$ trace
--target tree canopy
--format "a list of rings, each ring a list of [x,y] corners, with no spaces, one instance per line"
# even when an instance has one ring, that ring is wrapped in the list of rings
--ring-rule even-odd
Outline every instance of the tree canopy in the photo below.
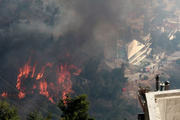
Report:
[[[87,96],[86,94],[82,94],[82,95],[77,96],[76,95],[74,99],[69,97],[69,95],[66,96],[68,97],[64,100],[61,99],[58,105],[61,110],[62,110],[63,114],[61,117],[62,120],[94,120],[94,118],[90,118],[87,112],[89,109],[89,102],[87,100]]]
[[[50,115],[45,118],[43,116],[41,112],[35,111],[30,113],[29,113],[27,117],[27,120],[51,120],[52,115],[50,114],[48,114]]]
[[[10,107],[10,104],[4,100],[2,102],[0,99],[0,120],[20,120],[19,117],[17,113],[17,109],[14,107]]]

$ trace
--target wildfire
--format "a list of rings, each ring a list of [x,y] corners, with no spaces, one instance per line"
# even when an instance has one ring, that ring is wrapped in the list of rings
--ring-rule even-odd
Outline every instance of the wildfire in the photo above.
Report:
[[[76,72],[72,73],[75,75],[79,75],[79,74],[81,70],[76,68],[74,65],[70,65],[69,67],[66,63],[63,67],[62,63],[59,68],[58,66],[57,72],[58,80],[58,87],[61,88],[63,96],[63,99],[67,98],[66,97],[65,95],[68,93],[73,93],[74,91],[73,92],[72,88],[71,73],[69,71],[74,69],[78,72],[74,73]]]
[[[4,92],[0,95],[3,97],[7,97],[9,95],[5,92]]]
[[[36,62],[32,70],[32,73],[31,78],[35,77],[34,76],[35,70],[37,63],[38,62]]]
[[[43,81],[40,82],[39,90],[40,88],[39,94],[44,95],[53,103],[54,103],[52,97],[49,97],[49,94],[47,90],[48,88],[47,82]]]
[[[19,99],[21,99],[25,97],[26,93],[20,91],[18,95],[19,97]]]
[[[18,95],[20,99],[24,98],[26,93],[24,92],[26,88],[25,89],[22,85],[22,80],[28,78],[28,77],[32,71],[32,73],[30,77],[33,78],[34,77],[35,69],[36,66],[38,64],[36,63],[33,68],[31,68],[31,66],[29,64],[31,60],[31,56],[26,64],[25,62],[25,64],[24,67],[20,68],[19,70],[19,74],[17,78],[17,83],[16,88],[20,91]]]
[[[42,67],[40,72],[37,72],[36,69],[38,62],[36,62],[32,68],[30,64],[31,58],[31,56],[28,61],[23,67],[19,69],[19,74],[17,77],[17,83],[16,87],[19,91],[19,92],[18,96],[20,100],[26,96],[26,94],[31,94],[35,92],[34,89],[39,90],[39,94],[46,96],[46,98],[52,102],[53,103],[55,103],[54,100],[58,100],[61,95],[64,100],[67,97],[65,96],[67,93],[71,93],[75,92],[72,90],[72,80],[71,82],[72,75],[79,75],[81,71],[81,69],[78,69],[76,66],[72,65],[67,64],[69,63],[62,64],[58,66],[54,66],[54,64],[48,63],[44,66]],[[56,75],[57,78],[55,80],[51,81],[46,78],[48,76],[44,74],[46,70],[47,67],[49,67],[51,71],[52,71],[57,74]],[[28,85],[28,88],[26,84],[30,84],[33,83],[32,85]],[[0,96],[5,95],[3,96],[7,95],[4,93]],[[30,86],[32,87],[30,89],[29,86]]]
[[[37,75],[36,79],[38,80],[42,78],[44,74],[45,70],[45,69],[47,66],[52,67],[52,64],[51,63],[47,63],[43,68],[42,66],[41,72]]]

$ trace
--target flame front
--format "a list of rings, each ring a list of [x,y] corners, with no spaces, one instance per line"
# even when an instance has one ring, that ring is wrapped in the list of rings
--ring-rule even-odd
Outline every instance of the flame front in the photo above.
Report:
[[[64,96],[68,93],[72,93],[74,92],[72,89],[72,80],[71,82],[72,75],[79,75],[81,71],[81,69],[79,69],[73,65],[70,65],[67,63],[59,65],[60,66],[53,67],[53,64],[49,63],[42,67],[40,72],[36,74],[36,67],[38,63],[36,62],[33,67],[30,66],[31,56],[28,61],[23,67],[19,69],[19,74],[17,77],[17,83],[16,87],[19,91],[19,92],[18,96],[20,100],[26,96],[26,94],[31,94],[35,92],[34,89],[39,90],[39,94],[46,96],[52,103],[55,103],[54,100],[58,100],[61,95],[63,99],[67,98]],[[55,72],[56,74],[57,79],[54,80],[50,82],[48,80],[44,74],[46,70],[47,67],[51,68],[49,69]],[[31,83],[32,81],[33,83],[30,89],[26,85]],[[56,70],[53,68],[57,68]]]
[[[73,92],[72,88],[71,73],[68,71],[75,69],[78,71],[82,71],[81,70],[77,70],[77,69],[74,65],[68,66],[66,63],[63,67],[62,63],[59,68],[58,66],[57,72],[58,80],[58,87],[62,89],[61,90],[63,95],[63,99],[67,98],[66,97],[65,95],[68,93],[73,93],[74,91]],[[72,73],[77,75],[79,74],[76,73]]]
[[[29,65],[31,58],[32,57],[30,57],[27,63],[25,63],[24,67],[20,68],[19,70],[19,74],[17,78],[17,83],[16,87],[19,91],[18,97],[21,99],[25,97],[26,94],[25,91],[26,88],[23,86],[22,81],[24,79],[28,78],[28,77],[31,71],[32,73],[31,78],[35,77],[34,76],[35,68],[37,63],[35,64],[33,68],[32,69],[30,65]]]

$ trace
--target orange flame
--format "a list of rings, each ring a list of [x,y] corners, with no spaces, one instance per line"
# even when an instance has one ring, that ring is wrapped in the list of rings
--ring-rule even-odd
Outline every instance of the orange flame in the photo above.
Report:
[[[18,95],[19,99],[23,99],[25,97],[26,93],[22,92],[18,92],[20,93]]]
[[[75,66],[74,65],[62,64],[59,66],[56,67],[58,68],[56,71],[57,79],[58,80],[50,83],[46,80],[46,79],[44,74],[46,69],[46,67],[50,67],[52,70],[53,66],[53,63],[48,63],[44,66],[42,67],[40,72],[35,75],[37,63],[37,61],[32,68],[30,65],[30,64],[31,56],[28,61],[23,67],[19,69],[19,74],[17,77],[17,83],[16,87],[19,91],[19,92],[18,96],[20,100],[26,96],[26,94],[31,94],[35,92],[32,90],[39,89],[39,94],[46,96],[48,100],[49,100],[53,103],[55,103],[53,99],[55,98],[58,99],[59,95],[62,95],[62,99],[66,99],[66,96],[64,96],[68,93],[72,93],[74,92],[72,89],[72,83],[71,79],[72,75],[79,75],[81,71],[81,69],[79,69]],[[30,78],[28,77],[32,78],[29,80],[35,80],[33,84],[32,83],[31,91],[27,91],[29,90],[24,84],[26,78]],[[27,81],[30,82],[32,81]]]
[[[33,88],[34,89],[36,89],[36,85],[34,83]]]
[[[47,63],[43,68],[42,66],[41,72],[37,75],[36,79],[38,80],[42,78],[44,74],[45,70],[45,69],[47,66],[52,67],[52,64],[51,63]]]
[[[4,92],[0,95],[3,97],[7,97],[9,95],[5,92]]]
[[[38,62],[36,62],[32,70],[32,73],[31,78],[35,77],[34,76],[35,70],[37,63]]]
[[[52,97],[49,97],[49,94],[47,90],[48,88],[47,82],[43,81],[41,81],[40,84],[39,90],[40,88],[39,94],[45,95],[52,103],[54,103]]]
[[[19,73],[20,72],[17,78],[17,83],[16,88],[20,91],[18,95],[20,99],[24,98],[25,96],[24,88],[22,88],[21,83],[22,85],[22,80],[23,76],[25,78],[27,78],[31,70],[31,66],[29,65],[31,57],[30,57],[28,62],[26,63],[25,63],[24,67],[19,69]],[[33,74],[32,76],[34,76]]]
[[[72,74],[76,75],[80,75],[79,74],[81,71],[81,69],[78,69],[73,65],[68,66],[66,63],[63,67],[62,63],[59,68],[58,66],[57,74],[58,78],[58,86],[61,88],[63,96],[63,99],[66,99],[66,96],[64,96],[68,93],[74,93],[73,89],[72,91],[72,86],[71,75],[70,70],[76,69],[77,71],[77,72]]]

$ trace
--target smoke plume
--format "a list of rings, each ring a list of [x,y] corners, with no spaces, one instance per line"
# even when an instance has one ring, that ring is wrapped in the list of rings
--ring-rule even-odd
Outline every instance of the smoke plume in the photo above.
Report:
[[[126,20],[131,13],[136,9],[132,2],[134,0],[64,0],[9,0],[11,1],[4,0],[0,0],[0,71],[0,75],[6,79],[10,83],[15,86],[18,73],[19,75],[19,70],[27,61],[31,55],[31,65],[34,65],[37,60],[38,62],[37,67],[44,66],[48,62],[58,65],[63,62],[67,62],[76,65],[80,67],[82,62],[86,59],[93,56],[97,56],[100,54],[104,53],[105,45],[107,41],[116,40],[118,35],[120,34],[119,28],[126,25]],[[0,86],[2,90],[10,91],[12,89],[6,86],[3,82]],[[40,70],[42,68],[36,68]]]

